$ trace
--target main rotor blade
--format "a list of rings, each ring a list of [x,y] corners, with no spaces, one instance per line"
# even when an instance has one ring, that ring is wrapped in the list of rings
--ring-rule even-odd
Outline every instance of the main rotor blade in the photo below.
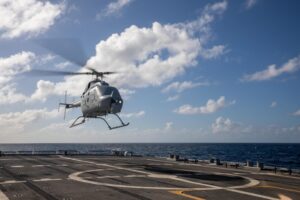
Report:
[[[72,38],[49,38],[45,39],[35,40],[37,44],[53,53],[58,55],[71,62],[77,65],[81,66],[85,66],[87,61],[87,57],[81,43],[78,39]]]
[[[118,73],[116,72],[99,72],[93,68],[89,67],[84,67],[89,70],[94,74],[100,76],[114,74]]]
[[[33,75],[50,76],[55,76],[59,75],[63,76],[82,75],[93,75],[93,73],[91,72],[76,72],[64,71],[60,71],[44,70],[32,70],[28,72],[28,74]]]

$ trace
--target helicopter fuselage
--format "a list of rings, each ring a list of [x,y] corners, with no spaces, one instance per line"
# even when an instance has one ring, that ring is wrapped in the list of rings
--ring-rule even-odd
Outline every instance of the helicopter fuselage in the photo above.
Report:
[[[86,88],[81,97],[81,110],[84,117],[94,117],[101,116],[109,114],[115,114],[121,112],[122,107],[123,105],[123,101],[119,92],[115,87],[109,86],[106,82],[97,79],[90,82],[89,83]]]

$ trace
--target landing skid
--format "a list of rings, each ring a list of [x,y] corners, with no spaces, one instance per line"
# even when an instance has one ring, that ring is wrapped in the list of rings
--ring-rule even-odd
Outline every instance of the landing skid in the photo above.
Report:
[[[88,118],[93,118],[102,119],[107,125],[110,130],[119,128],[124,127],[129,125],[129,123],[124,123],[120,117],[116,114],[112,114],[114,115],[118,118],[121,124],[122,125],[115,126],[111,126],[105,118],[99,116],[95,117],[88,117],[80,116],[74,120],[75,121],[71,124],[70,128],[80,125],[84,123],[85,123],[85,119]],[[78,122],[79,118],[80,120],[82,117],[82,120]]]
[[[82,124],[86,122],[85,121],[86,118],[82,116],[80,116],[76,118],[69,128],[71,128]],[[80,119],[83,118],[80,122],[76,122]]]
[[[119,128],[124,127],[129,125],[129,123],[124,123],[120,117],[116,114],[112,114],[114,115],[118,118],[121,123],[121,125],[117,126],[112,126],[114,127],[110,126],[110,125],[105,118],[98,116],[100,117],[94,117],[97,118],[102,119],[107,125],[110,130]]]

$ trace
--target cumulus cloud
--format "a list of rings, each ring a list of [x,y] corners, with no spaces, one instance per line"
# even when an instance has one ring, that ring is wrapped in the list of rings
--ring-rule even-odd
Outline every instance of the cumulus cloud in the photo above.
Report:
[[[105,66],[103,70],[112,71],[125,71],[109,79],[116,85],[122,85],[135,88],[160,85],[165,82],[184,72],[186,68],[195,64],[198,50],[200,47],[200,42],[195,38],[189,37],[185,30],[177,28],[171,25],[162,25],[156,21],[151,28],[139,28],[135,26],[128,27],[122,34],[114,34],[105,41],[101,41],[96,47],[96,55],[89,60],[87,65],[93,67]],[[169,56],[164,60],[161,55],[163,50],[168,51]]]
[[[277,102],[275,101],[273,101],[270,105],[271,108],[273,108],[277,106]]]
[[[226,47],[223,45],[216,45],[209,49],[204,49],[201,53],[200,51],[200,55],[204,58],[209,59],[213,59],[219,57],[221,55],[225,54],[227,51]]]
[[[23,51],[23,52],[18,53],[5,58],[0,58],[1,73],[0,76],[0,104],[6,104],[6,103],[10,104],[26,100],[26,96],[17,92],[16,86],[12,81],[15,76],[20,73],[26,72],[26,71],[30,70],[32,62],[34,61],[35,57],[36,57],[34,53],[30,52]]]
[[[189,115],[196,114],[208,114],[213,113],[227,106],[231,105],[235,103],[235,101],[227,102],[226,101],[224,96],[222,96],[217,100],[209,99],[206,104],[205,106],[195,107],[192,106],[188,104],[183,105],[173,111],[179,114]]]
[[[277,77],[283,74],[289,73],[290,74],[295,72],[299,70],[300,66],[300,55],[289,60],[285,63],[282,66],[278,67],[274,64],[268,66],[266,70],[256,72],[252,74],[246,75],[241,79],[244,81],[262,81],[269,80],[273,78]]]
[[[34,58],[35,58],[35,54],[31,52],[29,52],[23,51],[23,52],[12,55],[6,58],[0,58],[1,73],[0,78],[0,85],[6,84],[7,83],[17,74],[30,70],[30,65]]]
[[[51,54],[45,54],[47,55],[43,55],[39,57],[39,62],[40,64],[44,64],[52,61],[56,58],[56,56]]]
[[[12,131],[16,132],[24,130],[25,126],[29,125],[37,121],[44,119],[49,119],[57,117],[59,114],[57,110],[58,109],[50,110],[49,110],[45,108],[41,109],[38,109],[26,110],[22,112],[13,112],[0,114],[0,125],[2,132],[8,132]]]
[[[211,31],[210,24],[211,23],[215,20],[216,17],[224,13],[224,12],[227,8],[228,4],[226,0],[212,4],[210,4],[206,5],[200,17],[196,20],[186,23],[179,23],[179,25],[180,25],[187,28],[189,32],[193,32],[197,31],[207,33]]]
[[[139,118],[145,115],[145,111],[142,110],[142,111],[130,113],[123,113],[119,115],[122,117],[129,118],[136,117],[134,118]]]
[[[244,6],[245,4],[245,8],[249,10],[250,9],[254,7],[258,2],[258,0],[246,0]]]
[[[19,102],[26,101],[27,97],[24,95],[18,92],[17,92],[16,88],[14,84],[9,84],[1,87],[0,92],[0,97],[1,95],[0,101],[0,105],[3,104],[13,104]]]
[[[97,14],[96,18],[99,19],[100,19],[105,16],[108,16],[115,15],[119,14],[122,9],[127,6],[132,2],[134,1],[132,0],[118,0],[114,1],[108,4],[105,9],[101,12]]]
[[[210,84],[207,82],[198,82],[194,83],[191,81],[184,81],[182,82],[174,82],[170,84],[163,89],[162,90],[163,94],[164,93],[171,91],[175,91],[179,93],[185,90],[190,89],[201,86],[206,86]]]
[[[280,129],[276,132],[283,133],[294,133],[298,134],[297,133],[299,134],[300,132],[300,125],[296,125],[296,126],[285,127],[281,128],[279,127],[276,129]]]
[[[0,37],[5,38],[16,38],[25,35],[30,36],[34,36],[46,31],[53,25],[55,21],[63,12],[65,8],[65,3],[55,4],[48,1],[26,0],[18,0],[14,1],[6,0],[1,0],[0,3]]]
[[[30,100],[37,100],[46,101],[46,98],[48,95],[53,93],[55,89],[55,84],[49,81],[39,80],[37,83],[37,87],[36,91],[32,94]]]
[[[239,127],[239,125],[228,118],[218,117],[215,121],[211,126],[213,134],[214,133],[220,133],[233,132],[234,130],[235,129]]]
[[[300,109],[298,110],[292,114],[295,116],[300,116]]]
[[[182,74],[189,68],[197,65],[197,58],[202,52],[206,51],[205,45],[209,40],[210,24],[215,20],[216,16],[220,15],[227,9],[227,2],[223,1],[218,3],[207,5],[199,18],[190,22],[164,25],[158,22],[154,22],[151,27],[138,27],[134,25],[127,28],[122,32],[113,34],[105,40],[101,40],[96,46],[96,55],[90,58],[86,65],[100,71],[118,71],[120,73],[107,77],[107,81],[112,85],[126,89],[142,88],[152,86],[159,86],[164,83],[171,80],[177,76]],[[77,77],[67,77],[64,82],[55,83],[55,91],[64,91],[69,87],[68,91],[71,95],[78,96],[90,79],[89,77]]]
[[[60,69],[64,69],[71,65],[71,62],[67,61],[63,62],[62,62],[55,65],[56,68]]]
[[[60,95],[64,93],[65,90],[61,90],[57,91],[57,87],[53,82],[41,80],[37,81],[37,88],[31,96],[27,96],[17,91],[17,84],[13,81],[16,75],[29,71],[33,65],[39,64],[44,64],[53,61],[56,57],[50,54],[39,56],[36,55],[32,52],[28,51],[24,51],[7,57],[0,58],[0,64],[2,72],[0,75],[0,94],[1,98],[0,100],[0,104],[11,104],[19,102],[24,102],[26,103],[34,101],[45,101],[48,95],[55,93]]]
[[[180,96],[179,95],[176,95],[168,97],[166,101],[171,102],[169,101],[174,101],[180,98]]]
[[[134,93],[135,95],[135,90],[126,89],[124,88],[120,88],[119,91],[123,99],[128,100]]]
[[[172,130],[173,126],[174,123],[172,122],[166,122],[165,124],[164,131],[168,131]]]

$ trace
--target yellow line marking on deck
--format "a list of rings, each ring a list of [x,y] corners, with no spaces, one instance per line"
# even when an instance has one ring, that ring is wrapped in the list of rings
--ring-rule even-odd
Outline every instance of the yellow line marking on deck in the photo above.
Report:
[[[168,191],[171,193],[181,196],[186,197],[190,199],[197,200],[205,200],[205,199],[191,195],[183,193],[186,191]]]
[[[279,196],[280,200],[293,200],[291,198],[285,195],[281,194],[277,195]]]

